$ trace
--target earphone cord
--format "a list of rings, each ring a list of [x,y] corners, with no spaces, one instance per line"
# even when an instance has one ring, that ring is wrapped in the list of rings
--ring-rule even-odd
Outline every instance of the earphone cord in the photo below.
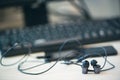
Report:
[[[44,63],[33,66],[28,68],[22,69],[20,68],[24,65],[23,64],[27,62],[27,60],[22,62],[18,65],[18,70],[23,73],[26,74],[33,75],[37,75],[42,74],[52,69],[58,62],[59,61],[64,58],[62,57],[61,56],[61,52],[64,47],[67,43],[71,41],[72,40],[66,40],[60,47],[58,51],[59,53],[59,58],[57,59],[53,65],[46,70],[39,73],[35,73],[25,72],[25,70],[29,70],[34,68],[37,67],[41,66],[45,64],[46,64],[48,63]],[[76,42],[80,44],[81,43],[77,40],[75,40]]]
[[[115,66],[115,65],[110,62],[107,60],[107,62],[113,67],[111,67],[107,69],[103,69],[102,71],[105,71],[110,70],[116,67]]]
[[[57,64],[60,59],[59,57],[58,60],[50,67],[46,70],[39,73],[35,73],[25,72],[25,70],[29,70],[43,65],[48,63],[39,64],[28,68],[22,69],[21,70],[21,66],[23,66],[23,64],[27,62],[27,60],[22,62],[18,65],[18,70],[23,73],[26,74],[33,75],[37,75],[42,74],[50,70]],[[62,46],[61,44],[61,47],[59,49],[59,54],[62,50],[62,49],[67,42],[64,42]]]
[[[2,62],[5,55],[9,53],[8,52],[15,48],[15,47],[19,45],[16,43],[11,47],[7,50],[7,51],[3,53],[0,59],[0,64],[3,66],[12,66],[17,64],[21,61],[26,57],[27,57],[28,54],[25,54],[22,58],[15,62],[11,64],[5,64]]]
[[[107,58],[107,52],[105,48],[103,47],[101,47],[104,51],[105,56],[102,57],[106,60],[105,61],[102,67],[101,66],[101,71],[105,71],[110,70],[116,67],[115,66],[115,65],[108,61]],[[105,67],[106,63],[110,64],[112,67],[106,69],[102,69]]]
[[[103,47],[100,48],[104,50],[105,57],[104,55],[103,57],[105,60],[103,65],[100,69],[102,70],[100,71],[105,71],[110,70],[116,67],[115,66],[115,65],[108,61],[107,58],[107,52],[105,48]],[[107,62],[112,66],[111,68],[103,69],[105,66]],[[79,66],[83,66],[77,63],[80,63],[78,62],[74,62],[70,61],[72,65],[73,64],[78,65]],[[92,71],[94,70],[90,70],[88,71]],[[93,55],[92,53],[91,55]],[[97,55],[99,55],[98,53]],[[101,55],[100,54],[100,56],[101,56]]]

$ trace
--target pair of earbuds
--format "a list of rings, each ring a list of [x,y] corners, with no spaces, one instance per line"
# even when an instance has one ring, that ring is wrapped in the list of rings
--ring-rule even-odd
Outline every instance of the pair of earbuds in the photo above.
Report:
[[[93,66],[93,70],[90,70],[89,67],[90,63],[86,60],[82,62],[82,67],[81,65],[82,69],[82,72],[83,74],[87,74],[89,72],[94,72],[95,74],[99,74],[101,71],[101,66],[99,64],[98,65],[96,60],[92,60],[91,62],[91,66]]]

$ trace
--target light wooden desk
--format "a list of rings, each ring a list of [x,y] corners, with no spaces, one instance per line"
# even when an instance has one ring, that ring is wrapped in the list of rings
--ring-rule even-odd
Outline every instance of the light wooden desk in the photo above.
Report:
[[[120,74],[119,76],[120,72],[120,41],[115,41],[116,42],[99,43],[101,44],[86,45],[85,47],[101,46],[112,45],[117,49],[118,53],[118,55],[116,56],[110,56],[109,55],[108,60],[116,66],[114,69],[104,72],[102,72],[99,74],[89,73],[91,74],[82,74],[81,69],[81,67],[74,65],[66,66],[68,65],[61,64],[61,62],[57,62],[59,63],[49,71],[43,74],[39,75],[27,75],[22,73],[17,70],[17,64],[16,66],[6,67],[0,66],[0,80],[120,80]],[[97,58],[93,58],[95,59],[99,62],[98,63],[102,65],[104,61],[105,60],[101,57]],[[20,57],[12,57],[14,58],[9,58],[6,60],[8,64],[11,61],[17,61],[15,60],[19,58]],[[34,71],[41,71],[41,67],[39,67]],[[108,63],[105,68],[110,67],[111,67]],[[46,67],[52,64],[52,63],[48,64],[47,63]],[[33,57],[38,54],[33,54],[32,58]],[[30,64],[28,65],[33,65],[34,63]]]

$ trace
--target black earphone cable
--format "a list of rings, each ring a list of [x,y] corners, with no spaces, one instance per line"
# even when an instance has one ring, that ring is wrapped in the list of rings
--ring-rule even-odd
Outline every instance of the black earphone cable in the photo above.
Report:
[[[115,65],[108,61],[107,58],[107,52],[105,48],[103,47],[100,48],[104,50],[105,57],[104,55],[103,57],[105,60],[103,65],[100,69],[102,70],[100,71],[105,71],[110,70],[116,67],[115,66]],[[105,67],[106,63],[110,64],[112,67],[106,69],[102,69]],[[72,63],[70,64],[74,64],[82,67],[82,65],[78,64],[79,62],[78,61],[76,62],[69,61]],[[87,69],[89,70],[87,71],[93,72],[94,70]],[[80,59],[85,59],[83,58],[87,56],[84,56]],[[100,55],[100,56],[102,55],[98,54],[96,55]],[[91,55],[93,55],[92,53]],[[89,54],[89,56],[90,56],[90,55]]]
[[[103,66],[101,68],[102,70],[105,66],[107,61],[107,52],[105,48],[103,47],[100,48],[104,50],[105,57],[104,55],[103,57],[105,60]]]
[[[112,69],[115,68],[115,65],[110,62],[107,60],[107,61],[112,67],[105,69],[101,70],[103,71],[107,71]]]
[[[103,47],[101,47],[104,51],[105,56],[102,57],[106,60],[105,61],[102,67],[101,66],[101,71],[107,71],[112,69],[115,68],[115,65],[108,61],[107,58],[107,52],[105,48]],[[106,69],[102,69],[105,67],[106,63],[110,64],[112,67]]]
[[[43,65],[48,63],[39,64],[25,69],[21,69],[21,65],[22,67],[24,63],[28,61],[27,60],[23,62],[21,62],[18,66],[18,70],[23,73],[26,74],[33,75],[37,75],[42,74],[50,70],[57,64],[60,59],[59,57],[57,61],[55,61],[55,63],[53,65],[44,71],[37,73],[24,72],[26,71],[24,70],[29,70]],[[62,46],[61,44],[61,47],[59,49],[59,54],[66,43],[65,41]]]
[[[38,73],[34,73],[26,72],[24,71],[28,70],[41,66],[45,64],[48,64],[46,63],[39,64],[28,68],[23,69],[20,67],[24,66],[22,65],[27,62],[27,60],[22,62],[18,65],[18,70],[23,73],[26,74],[33,75],[37,75],[42,74],[52,69],[58,62],[59,61],[63,59],[63,57],[61,57],[61,52],[64,47],[67,43],[71,41],[72,40],[68,40],[64,41],[64,42],[60,47],[58,51],[59,55],[59,57],[52,66],[47,69],[44,71]],[[78,43],[81,44],[78,40],[74,40]]]
[[[19,45],[20,44],[16,43],[6,51],[3,53],[2,54],[0,60],[0,64],[3,66],[12,66],[17,64],[21,61],[26,58],[28,54],[25,54],[22,58],[15,62],[11,64],[4,64],[3,61],[5,55],[9,53],[8,52],[15,48],[15,47]]]
[[[42,72],[38,73],[34,73],[24,72],[27,70],[33,69],[33,68],[41,66],[45,64],[46,64],[48,63],[44,63],[33,66],[28,68],[23,69],[20,67],[22,67],[24,63],[29,62],[28,59],[31,52],[31,48],[28,48],[28,54],[25,54],[21,59],[14,63],[10,64],[6,64],[2,63],[2,61],[4,57],[7,53],[18,45],[19,44],[14,44],[13,47],[9,48],[5,53],[3,53],[2,57],[0,59],[0,64],[3,66],[12,66],[18,63],[19,63],[18,68],[19,71],[25,74],[33,75],[37,75],[42,74],[52,69],[58,62],[59,61],[63,59],[65,57],[61,57],[61,52],[65,45],[70,41],[72,40],[66,40],[60,47],[58,51],[59,53],[59,57],[51,67],[50,67],[46,70]],[[106,60],[105,61],[102,67],[101,66],[101,71],[105,71],[110,70],[116,67],[114,66],[116,65],[114,65],[107,60],[107,52],[105,48],[103,47],[101,47],[104,51],[105,56],[102,57]],[[83,66],[80,64],[79,63],[79,62],[68,61],[71,63],[69,64],[74,64],[79,66]],[[111,68],[103,69],[105,67],[106,63],[107,61],[112,67]],[[77,43],[81,45],[81,43],[77,40],[75,40]],[[21,63],[18,62],[23,61]],[[94,70],[90,70],[88,71],[92,71]],[[21,60],[25,59],[24,61]],[[25,58],[26,56],[26,59]]]

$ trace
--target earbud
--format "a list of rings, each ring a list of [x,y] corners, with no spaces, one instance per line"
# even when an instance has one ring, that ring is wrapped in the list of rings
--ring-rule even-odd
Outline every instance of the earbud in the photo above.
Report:
[[[92,60],[91,63],[92,66],[96,66],[97,65],[97,61],[96,60]]]
[[[94,69],[94,73],[99,74],[101,72],[100,65],[98,65],[96,60],[92,60],[91,62],[91,66],[92,65]]]
[[[87,74],[88,72],[89,63],[86,59],[83,63],[82,61],[82,72],[83,74]]]
[[[94,70],[90,70],[88,69],[89,67],[89,62],[86,60],[82,62],[82,72],[83,74],[87,74],[89,70],[90,71],[91,71],[95,73],[95,74],[99,74],[101,71],[100,65],[98,65],[96,60],[92,60],[91,63],[92,67],[93,65]]]

